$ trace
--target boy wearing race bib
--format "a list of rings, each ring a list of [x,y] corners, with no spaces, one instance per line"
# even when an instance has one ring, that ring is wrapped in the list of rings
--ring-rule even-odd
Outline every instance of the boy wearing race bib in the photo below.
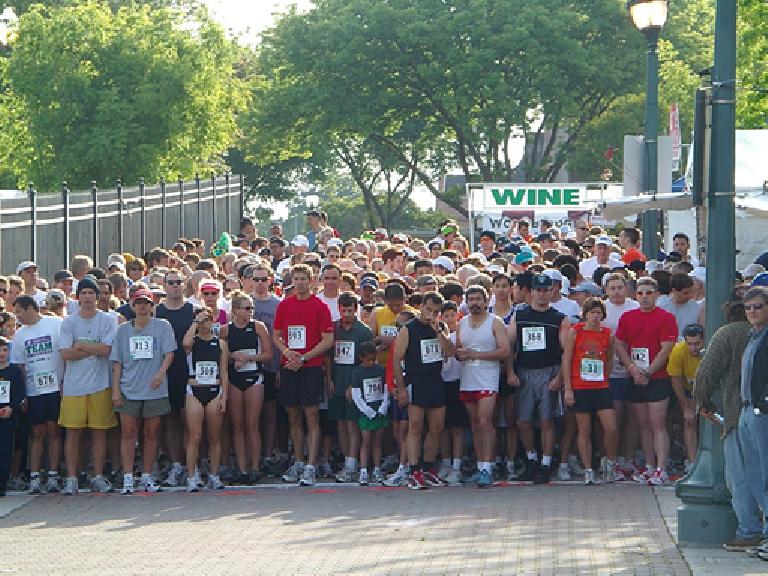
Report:
[[[382,459],[382,438],[383,432],[389,425],[387,414],[389,402],[389,395],[385,383],[385,369],[376,363],[376,345],[371,341],[360,343],[360,365],[353,369],[350,376],[350,386],[346,394],[353,402],[358,412],[357,423],[361,432],[360,455],[360,466],[359,485],[364,486],[369,484],[368,467],[369,456],[372,447],[374,466],[373,481],[378,483],[383,479],[380,468]]]
[[[0,497],[5,496],[7,483],[9,476],[14,444],[14,434],[18,417],[21,412],[26,395],[23,371],[18,366],[9,364],[10,348],[10,341],[4,337],[0,336]]]
[[[603,479],[609,482],[623,477],[615,463],[618,443],[616,418],[608,378],[613,358],[614,340],[609,328],[601,327],[601,323],[606,317],[605,306],[600,299],[592,297],[586,300],[583,307],[583,316],[587,321],[574,324],[564,347],[563,369],[566,405],[573,407],[576,414],[577,434],[577,445],[585,472],[584,483],[589,486],[595,484],[595,475],[591,465],[592,457],[592,414],[596,412],[603,429],[603,447],[607,456],[602,472]]]
[[[620,318],[616,334],[616,350],[621,361],[626,366],[633,381],[629,391],[629,398],[635,419],[640,429],[642,446],[647,468],[635,478],[638,482],[659,485],[666,483],[667,475],[665,470],[669,448],[669,439],[666,424],[668,402],[673,389],[666,370],[669,355],[677,340],[678,330],[675,318],[672,314],[655,306],[658,295],[658,284],[654,278],[644,277],[637,281],[636,297],[640,308],[625,312]]]
[[[61,452],[61,441],[60,428],[58,424],[61,400],[60,387],[61,377],[64,371],[59,351],[59,338],[62,321],[57,317],[40,315],[38,306],[33,297],[25,295],[17,296],[14,304],[16,315],[23,326],[14,334],[11,357],[11,361],[22,369],[26,377],[26,389],[28,413],[32,430],[32,437],[30,447],[30,493],[40,493],[42,489],[40,471],[44,441],[48,437],[48,459],[49,467],[47,483],[44,489],[48,492],[58,492],[60,488],[58,469]]]
[[[151,473],[157,454],[160,417],[170,412],[167,376],[167,371],[172,362],[177,345],[172,327],[167,320],[154,318],[150,315],[155,304],[150,290],[142,288],[133,293],[131,303],[136,318],[119,326],[110,356],[113,365],[112,376],[112,398],[116,411],[120,413],[122,466],[124,474],[122,494],[134,494],[133,472],[138,426],[143,426],[142,465],[141,485],[145,492],[156,492],[160,490]]]
[[[198,453],[204,423],[207,429],[211,472],[218,471],[221,459],[221,432],[228,394],[228,351],[226,342],[214,335],[212,327],[213,311],[209,308],[198,309],[192,324],[183,339],[183,346],[187,354],[189,376],[186,391],[185,417],[187,430],[186,464],[189,475],[187,479],[187,492],[197,492],[199,479],[197,464]],[[224,485],[217,474],[211,473],[208,478],[208,487],[212,489],[223,489]]]

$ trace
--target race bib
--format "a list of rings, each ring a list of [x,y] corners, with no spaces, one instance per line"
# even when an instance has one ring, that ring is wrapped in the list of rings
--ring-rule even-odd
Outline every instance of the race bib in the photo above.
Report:
[[[363,394],[364,398],[367,403],[378,402],[383,401],[384,397],[384,386],[382,378],[377,377],[375,378],[371,378],[363,379]]]
[[[287,334],[288,344],[288,348],[292,350],[302,350],[306,349],[306,327],[302,325],[296,326],[288,326]]]
[[[392,325],[385,325],[380,327],[380,335],[388,337],[396,337],[398,333],[397,327]]]
[[[472,359],[468,359],[464,361],[465,368],[466,367],[472,367],[479,366],[481,361],[479,359],[473,358]],[[476,350],[470,349],[473,351],[478,351]]]
[[[546,335],[545,328],[541,326],[537,327],[522,327],[522,351],[527,352],[545,350],[546,348]]]
[[[211,326],[211,331],[212,333],[215,338],[219,338],[220,336],[221,328],[221,324],[218,322],[213,322]]]
[[[259,363],[250,361],[243,364],[236,372],[254,372],[259,370]],[[244,349],[239,351],[251,356],[257,355],[257,351],[254,349]]]
[[[58,375],[52,371],[42,371],[34,374],[33,378],[36,396],[60,391],[59,390]]]
[[[10,391],[11,385],[10,381],[4,380],[0,380],[0,404],[10,404]]]
[[[195,363],[195,378],[198,385],[215,385],[218,374],[218,367],[216,362],[212,361],[199,361]]]
[[[583,381],[604,381],[604,364],[601,359],[589,358],[582,358],[581,361],[580,372],[580,376]]]
[[[353,365],[355,362],[355,341],[335,341],[335,363],[341,365]]]
[[[153,356],[153,336],[147,335],[143,335],[141,336],[131,336],[129,340],[129,346],[130,356],[132,360],[147,359],[151,359]]]
[[[437,339],[426,339],[420,341],[421,355],[421,360],[423,364],[438,362],[442,362],[442,352],[439,343]]]
[[[650,356],[648,348],[631,348],[631,358],[633,362],[638,368],[643,369],[648,369],[650,366]]]

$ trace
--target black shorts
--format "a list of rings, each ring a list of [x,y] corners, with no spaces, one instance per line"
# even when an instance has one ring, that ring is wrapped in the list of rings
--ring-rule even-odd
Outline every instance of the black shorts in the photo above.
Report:
[[[446,407],[444,428],[465,427],[469,427],[469,417],[464,403],[459,400],[459,396],[460,380],[445,382],[446,402]]]
[[[285,407],[298,406],[306,407],[319,405],[324,399],[324,372],[322,367],[318,366],[300,368],[297,372],[281,368],[280,377],[281,381],[278,394],[280,403]]]
[[[185,405],[186,389],[189,377],[186,372],[179,374],[168,374],[168,391],[169,403],[172,411],[179,411],[183,409]]]
[[[28,412],[21,411],[17,416],[15,423],[14,444],[14,450],[21,451],[26,450],[30,437],[31,429]]]
[[[412,386],[412,398],[411,403],[416,406],[423,408],[434,408],[446,406],[446,392],[444,383],[440,377],[434,377],[424,376],[415,381],[405,382]]]
[[[260,372],[246,373],[238,373],[233,370],[230,373],[229,379],[230,383],[242,392],[246,391],[251,387],[258,384],[259,385],[263,384],[262,374]]]
[[[218,386],[188,386],[187,390],[187,394],[195,397],[205,408],[210,402],[221,394],[221,387],[217,385]]]
[[[47,422],[54,422],[58,424],[61,400],[60,392],[54,392],[37,396],[28,396],[27,399],[29,418],[29,422],[33,426],[41,425]]]
[[[651,379],[648,384],[644,386],[637,385],[633,383],[630,387],[629,394],[629,398],[630,402],[635,403],[658,402],[666,400],[672,395],[673,390],[670,378]]]
[[[276,373],[265,371],[264,374],[264,395],[263,402],[273,402],[277,400]]]
[[[609,388],[595,389],[573,390],[575,403],[572,409],[577,413],[593,413],[602,410],[614,408],[613,402],[613,398],[610,387]]]

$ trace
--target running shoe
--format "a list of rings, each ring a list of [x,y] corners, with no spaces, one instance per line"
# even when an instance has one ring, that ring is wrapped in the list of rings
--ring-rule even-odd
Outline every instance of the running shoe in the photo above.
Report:
[[[506,475],[505,477],[507,481],[516,481],[518,478],[518,472],[514,460],[510,461],[507,461],[506,466]]]
[[[295,461],[282,477],[283,481],[291,483],[297,483],[301,477],[304,472],[305,468],[303,464]]]
[[[756,535],[756,536],[744,538],[737,536],[733,539],[724,543],[723,544],[723,548],[728,551],[737,552],[745,552],[751,549],[757,549],[762,541],[762,535]]]
[[[113,491],[113,487],[111,483],[106,478],[101,475],[94,477],[91,481],[91,491],[95,493],[109,493]]]
[[[369,484],[368,472],[367,469],[361,469],[360,473],[359,474],[359,485],[362,486],[368,486]]]
[[[660,469],[656,469],[653,473],[649,481],[649,485],[654,485],[658,486],[666,484],[668,480],[668,476],[666,471]]]
[[[691,474],[690,473],[693,468],[694,462],[688,461],[690,460],[685,460],[684,463],[684,471],[685,475]]]
[[[319,477],[324,478],[334,478],[334,474],[333,469],[329,463],[325,462],[318,465],[318,473]]]
[[[461,483],[460,472],[459,470],[452,468],[448,475],[444,479],[445,484],[453,486],[459,485]]]
[[[533,481],[537,474],[539,466],[540,466],[538,461],[528,459],[525,463],[525,467],[523,473],[518,476],[520,481]]]
[[[387,477],[383,481],[383,485],[389,487],[401,487],[407,485],[407,472],[405,466],[400,465],[394,473]]]
[[[768,538],[761,538],[760,543],[757,545],[746,549],[745,551],[748,556],[756,558],[760,557],[761,551],[768,552]]]
[[[648,467],[647,467],[641,471],[637,471],[632,477],[634,481],[643,484],[648,484],[654,472]]]
[[[422,476],[427,486],[432,487],[441,487],[445,485],[442,480],[430,470],[422,471]]]
[[[373,473],[372,478],[374,483],[382,484],[383,480],[383,475],[381,470],[379,467],[375,467]]]
[[[123,485],[121,490],[121,494],[126,495],[132,495],[134,492],[134,478],[132,474],[124,474]]]
[[[208,488],[212,490],[221,490],[225,488],[225,486],[222,482],[220,476],[212,474],[210,474],[208,481]]]
[[[204,488],[206,484],[202,481],[201,476],[200,469],[196,466],[195,471],[193,477],[196,482],[196,483],[199,488]]]
[[[160,486],[156,484],[154,478],[149,474],[142,474],[140,482],[143,491],[147,493],[153,493],[160,492],[161,490]]]
[[[627,479],[618,464],[610,460],[606,459],[604,463],[601,466],[601,476],[604,481],[610,483],[624,481]]]
[[[42,494],[42,488],[41,481],[39,475],[31,477],[29,488],[29,494]]]
[[[53,474],[48,476],[45,489],[49,493],[59,492],[61,488],[60,487],[59,477],[58,474]]]
[[[439,478],[444,479],[446,478],[452,469],[451,465],[442,464],[440,468],[438,474],[437,474]]]
[[[254,485],[259,483],[261,480],[261,475],[260,471],[256,470],[251,470],[247,475],[247,482]]]
[[[492,479],[490,471],[486,469],[484,469],[479,472],[477,483],[478,488],[488,488],[493,485]]]
[[[171,487],[175,487],[180,485],[183,481],[183,467],[174,465],[170,469],[164,482],[163,481],[163,486]]]
[[[61,495],[76,495],[78,492],[79,486],[77,477],[68,477],[62,490],[61,491]]]
[[[462,483],[467,484],[477,484],[479,480],[480,475],[480,471],[476,469],[476,470],[462,480]]]
[[[199,488],[196,481],[194,477],[188,477],[186,481],[187,487],[187,492],[191,493],[192,492],[199,492]]]
[[[417,470],[411,474],[407,475],[407,484],[410,489],[415,490],[421,490],[429,488],[424,479],[424,476],[421,470]]]
[[[559,481],[569,481],[572,479],[570,470],[569,469],[569,465],[566,463],[561,463],[558,468],[556,479]]]
[[[337,482],[341,483],[345,483],[354,482],[355,476],[355,472],[345,467],[340,472],[336,474],[335,478]]]
[[[312,486],[316,484],[316,479],[315,466],[310,464],[309,464],[304,467],[303,473],[299,481],[299,486]]]
[[[578,476],[582,476],[584,473],[584,469],[579,460],[578,456],[574,454],[570,454],[567,463],[569,468],[572,475]]]
[[[595,479],[595,474],[593,469],[586,469],[584,473],[584,484],[590,486],[591,486],[596,484]]]
[[[20,474],[8,481],[7,486],[8,490],[20,491],[29,490],[29,484],[21,474]]]
[[[551,467],[546,465],[539,466],[533,479],[533,484],[546,484],[550,482],[551,476]]]

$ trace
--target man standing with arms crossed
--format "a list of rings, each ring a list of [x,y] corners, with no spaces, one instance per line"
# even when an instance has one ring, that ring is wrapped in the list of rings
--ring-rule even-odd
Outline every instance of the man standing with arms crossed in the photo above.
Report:
[[[444,299],[438,292],[426,292],[423,298],[418,317],[410,321],[397,334],[393,356],[393,371],[398,403],[402,406],[408,406],[407,452],[410,469],[408,484],[413,490],[442,485],[434,469],[434,462],[444,424],[446,403],[445,388],[441,375],[443,356],[454,354],[454,347],[450,340],[447,326],[438,319]],[[425,412],[429,427],[424,443],[424,462],[418,467],[423,424]],[[405,376],[402,367],[403,360],[405,364]]]
[[[495,442],[494,411],[498,392],[501,369],[500,363],[509,356],[509,340],[504,322],[497,316],[489,313],[487,309],[488,295],[483,287],[473,286],[466,290],[466,299],[470,314],[459,321],[456,337],[456,357],[465,364],[462,372],[459,397],[466,407],[469,415],[476,446],[479,473],[478,487],[489,487],[492,483],[492,471]]]
[[[310,486],[315,484],[315,466],[317,462],[320,438],[319,405],[324,399],[324,353],[333,346],[334,328],[328,307],[311,291],[312,271],[309,266],[301,264],[293,267],[291,273],[295,294],[282,301],[277,307],[274,324],[273,341],[283,358],[280,374],[279,400],[287,408],[291,437],[293,442],[295,462],[283,479],[289,482],[299,481],[300,485]],[[305,468],[303,461],[304,433],[302,422],[302,412],[307,422],[309,449],[309,462]]]

